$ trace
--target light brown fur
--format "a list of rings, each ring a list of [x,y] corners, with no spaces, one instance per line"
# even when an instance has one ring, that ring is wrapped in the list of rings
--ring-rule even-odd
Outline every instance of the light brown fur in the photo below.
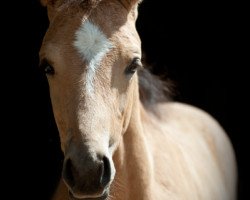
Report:
[[[82,148],[80,141],[87,141],[90,149],[97,152],[105,152],[105,144],[100,141],[103,136],[100,133],[104,127],[110,131],[108,137],[113,139],[115,150],[111,153],[116,171],[115,177],[111,185],[109,199],[121,200],[236,200],[236,185],[237,179],[235,158],[231,144],[226,134],[217,122],[209,115],[203,111],[188,105],[172,102],[154,104],[157,115],[152,112],[147,111],[139,100],[138,78],[136,73],[128,84],[122,72],[129,63],[134,54],[140,55],[140,40],[135,28],[135,23],[137,15],[137,1],[131,1],[103,0],[92,8],[77,8],[76,4],[66,7],[61,0],[58,7],[45,0],[43,4],[48,6],[50,22],[50,26],[44,39],[40,54],[41,60],[46,59],[54,66],[56,73],[53,77],[48,77],[53,108],[60,135],[63,153],[68,156],[71,143],[77,148]],[[102,67],[97,75],[96,85],[98,86],[95,101],[87,98],[81,88],[81,84],[84,64],[72,45],[75,31],[79,26],[83,16],[90,19],[102,29],[109,39],[115,44],[115,48],[105,58],[102,62]],[[52,200],[68,200],[68,190],[62,180]]]

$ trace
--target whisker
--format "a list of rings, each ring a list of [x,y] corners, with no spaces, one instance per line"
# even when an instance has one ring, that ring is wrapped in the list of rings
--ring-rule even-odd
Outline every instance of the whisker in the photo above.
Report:
[[[110,200],[114,199],[113,200],[120,196],[122,194],[120,193],[125,194],[126,192],[126,187],[124,182],[120,179],[116,177],[112,185],[111,190],[111,194],[110,194],[108,199]]]
[[[117,178],[116,178],[113,184],[113,186],[123,191],[127,190],[126,189],[125,185],[122,181],[121,179]]]
[[[109,194],[107,200],[111,200],[115,198],[114,196]]]

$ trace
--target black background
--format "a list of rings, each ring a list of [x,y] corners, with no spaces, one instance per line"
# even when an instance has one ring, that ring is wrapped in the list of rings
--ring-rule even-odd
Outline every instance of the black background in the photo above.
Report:
[[[250,66],[246,62],[246,31],[247,25],[244,21],[246,18],[245,5],[238,5],[228,2],[178,2],[154,0],[155,1],[145,0],[140,6],[137,27],[142,40],[142,46],[148,63],[154,67],[152,72],[162,75],[172,80],[176,86],[175,99],[184,102],[197,106],[207,111],[219,121],[227,132],[233,144],[237,157],[239,177],[239,199],[250,199],[247,195],[247,169],[249,157],[248,152],[247,135],[249,134],[248,123],[249,118],[247,102],[248,88],[248,74],[245,69]],[[61,160],[57,131],[54,121],[49,98],[48,87],[45,77],[38,71],[38,54],[42,39],[48,25],[46,9],[41,7],[36,0],[21,1],[16,2],[10,1],[10,5],[2,6],[4,13],[2,17],[2,53],[2,91],[2,115],[5,119],[3,125],[3,134],[7,139],[1,141],[4,148],[2,159],[4,165],[10,172],[2,173],[7,176],[6,184],[8,190],[5,191],[8,196],[24,196],[28,199],[34,199],[33,193],[37,199],[48,199],[52,192],[57,179],[60,175],[59,167]]]

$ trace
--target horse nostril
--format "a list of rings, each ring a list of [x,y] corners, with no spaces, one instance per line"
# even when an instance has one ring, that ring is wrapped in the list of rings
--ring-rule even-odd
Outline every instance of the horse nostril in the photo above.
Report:
[[[74,169],[71,159],[67,159],[65,162],[63,170],[63,176],[65,180],[67,183],[68,184],[72,186],[73,186],[75,182],[74,173]]]
[[[96,159],[92,159],[90,158],[82,160],[85,162],[79,163],[79,160],[76,160],[76,161],[71,158],[67,157],[64,162],[62,175],[64,180],[64,181],[72,193],[79,195],[79,194],[83,194],[87,193],[90,194],[94,194],[98,193],[98,194],[106,188],[110,182],[111,178],[111,164],[108,158],[102,155]]]
[[[109,159],[105,156],[103,158],[102,172],[101,176],[100,183],[102,186],[103,187],[104,187],[110,182],[111,176],[111,170],[110,163]]]

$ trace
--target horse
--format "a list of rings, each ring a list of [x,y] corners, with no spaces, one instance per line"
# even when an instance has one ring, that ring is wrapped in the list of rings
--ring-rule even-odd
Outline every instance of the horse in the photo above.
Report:
[[[196,107],[182,103],[169,100],[162,95],[166,86],[145,70],[142,63],[141,42],[135,26],[138,13],[139,0],[41,0],[42,5],[46,6],[49,22],[49,26],[43,40],[39,54],[40,58],[40,67],[44,72],[48,80],[50,96],[54,115],[59,132],[61,148],[64,155],[61,180],[53,196],[53,200],[71,200],[90,199],[103,200],[107,199],[124,200],[230,200],[236,199],[237,189],[237,166],[234,151],[231,142],[223,128],[211,115]]]

